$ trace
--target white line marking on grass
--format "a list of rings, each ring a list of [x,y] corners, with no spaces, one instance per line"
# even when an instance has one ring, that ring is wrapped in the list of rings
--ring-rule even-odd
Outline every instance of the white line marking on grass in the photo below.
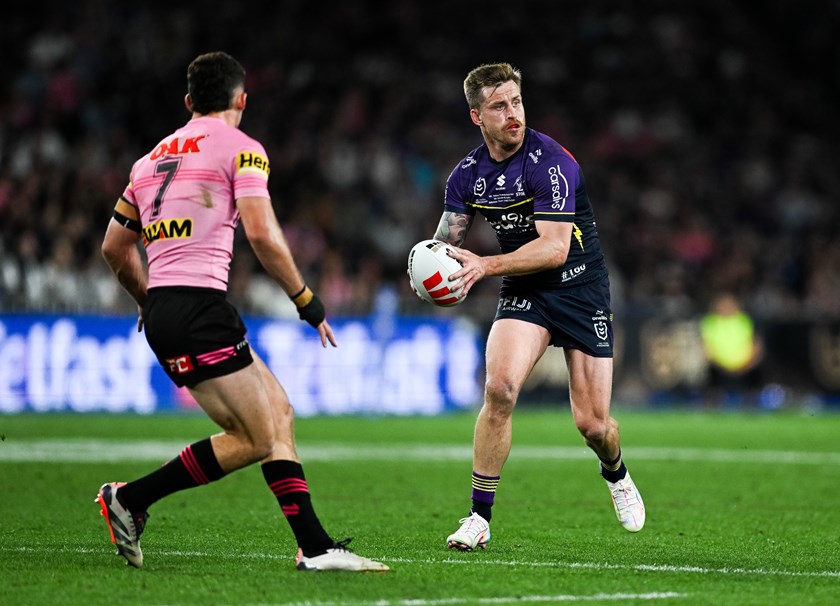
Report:
[[[630,570],[640,572],[684,573],[753,576],[807,577],[816,578],[840,578],[840,571],[797,571],[763,568],[751,568],[732,567],[714,568],[695,566],[681,566],[662,564],[617,564],[602,562],[584,562],[501,560],[478,558],[473,559],[451,558],[429,558],[421,559],[368,556],[384,562],[393,563],[431,565],[469,565],[540,568],[607,570]],[[198,557],[241,559],[293,560],[293,555],[255,552],[236,552],[224,551],[212,552],[171,550],[147,551],[148,556],[187,558]],[[11,547],[0,546],[0,552],[29,553],[70,553],[85,554],[98,553],[99,549],[78,547],[74,548],[46,548],[25,546]],[[103,553],[109,551],[103,547]]]
[[[602,570],[631,570],[643,572],[690,573],[734,575],[776,576],[797,577],[817,577],[840,578],[840,571],[792,571],[775,569],[721,568],[710,568],[694,566],[657,565],[645,564],[617,564],[594,562],[543,562],[488,560],[471,560],[450,558],[441,560],[418,560],[395,558],[383,558],[388,562],[420,563],[433,564],[479,564],[499,566],[512,566]]]
[[[402,599],[392,600],[382,599],[374,601],[309,601],[305,602],[306,606],[440,606],[464,604],[507,604],[553,602],[575,602],[598,601],[610,602],[625,601],[645,601],[687,597],[689,595],[672,592],[653,592],[636,594],[625,593],[582,595],[574,595],[564,594],[551,596],[547,595],[529,595],[514,597],[482,597],[431,599]],[[300,606],[300,603],[276,604],[276,606]],[[261,604],[260,606],[274,606]]]
[[[186,441],[123,440],[79,439],[6,440],[0,443],[0,461],[36,462],[41,461],[86,463],[91,462],[148,461],[166,461],[177,455],[185,447]],[[840,466],[840,452],[820,452],[732,449],[626,447],[624,452],[634,460],[737,463],[792,464]],[[304,461],[348,461],[352,460],[383,461],[395,460],[406,461],[463,461],[472,459],[472,445],[419,444],[391,445],[301,444],[299,450]],[[587,447],[513,446],[511,458],[538,460],[592,460],[593,454]]]

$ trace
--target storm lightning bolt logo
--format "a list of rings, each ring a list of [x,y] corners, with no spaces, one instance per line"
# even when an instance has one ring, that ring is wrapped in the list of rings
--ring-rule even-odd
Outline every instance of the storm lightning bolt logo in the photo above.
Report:
[[[584,250],[584,246],[582,240],[582,232],[580,228],[575,224],[573,222],[573,235],[578,242],[582,250]]]

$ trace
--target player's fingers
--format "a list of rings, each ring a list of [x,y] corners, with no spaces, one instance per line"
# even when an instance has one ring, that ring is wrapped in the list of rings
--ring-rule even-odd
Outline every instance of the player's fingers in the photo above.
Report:
[[[320,336],[321,342],[323,347],[326,347],[328,342],[334,347],[338,347],[331,327],[325,319],[318,327],[318,331]]]
[[[463,298],[466,294],[463,287],[466,285],[466,280],[462,279],[451,282],[444,287],[432,292],[436,294],[429,293],[435,301],[450,299],[454,296],[458,298]]]
[[[455,250],[447,249],[447,256],[454,259],[459,262],[463,267],[469,264],[472,258],[462,250]]]
[[[461,280],[461,286],[458,293],[459,297],[466,297],[475,281],[475,279],[471,277],[470,273]]]
[[[460,269],[449,276],[449,282],[455,282],[460,280],[470,272],[470,267],[466,265]]]
[[[481,267],[474,264],[466,264],[461,269],[451,275],[449,279],[451,283],[458,280],[465,281],[474,282],[482,278],[485,273]]]

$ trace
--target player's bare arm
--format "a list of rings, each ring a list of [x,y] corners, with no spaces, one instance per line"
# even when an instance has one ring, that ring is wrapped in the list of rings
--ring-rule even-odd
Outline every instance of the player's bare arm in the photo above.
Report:
[[[285,237],[277,219],[270,201],[265,198],[250,197],[237,200],[237,206],[245,233],[252,248],[258,259],[267,272],[283,289],[290,297],[304,287],[304,280],[296,265]]]
[[[449,211],[445,211],[442,216],[435,234],[434,238],[459,247],[463,245],[474,218],[473,216],[466,214],[462,214]]]
[[[525,244],[516,250],[505,254],[481,257],[469,251],[459,248],[454,249],[449,255],[462,263],[462,269],[451,275],[450,280],[460,280],[466,296],[474,283],[487,276],[501,276],[524,275],[559,267],[564,264],[568,255],[573,227],[572,223],[545,221],[537,221],[535,224],[539,237]]]
[[[140,238],[140,233],[122,225],[112,218],[106,231],[101,248],[102,254],[120,284],[138,304],[142,308],[147,298],[147,292],[148,276],[145,265],[137,248],[137,244]]]
[[[258,197],[248,197],[237,200],[237,206],[246,236],[259,261],[269,274],[283,289],[290,297],[299,309],[305,306],[312,298],[312,294],[306,286],[303,278],[295,262],[290,248],[277,219],[269,199]],[[322,345],[326,346],[327,341],[336,347],[335,337],[328,322],[324,320],[316,327],[321,337]],[[304,301],[299,299],[309,297]]]

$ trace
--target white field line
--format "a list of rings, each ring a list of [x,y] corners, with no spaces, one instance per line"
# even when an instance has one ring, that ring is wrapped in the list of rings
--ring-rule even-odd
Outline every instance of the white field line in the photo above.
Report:
[[[84,463],[88,462],[147,461],[165,461],[177,455],[186,445],[186,441],[75,439],[16,440],[8,438],[0,443],[0,461],[36,462],[43,461]],[[623,450],[629,459],[656,461],[781,464],[840,466],[840,452],[813,452],[799,451],[665,447],[659,448],[626,446]],[[301,444],[298,449],[304,461],[439,461],[454,460],[463,461],[472,459],[472,445],[400,444],[377,445],[338,444]],[[556,460],[592,460],[593,454],[587,447],[518,446],[514,444],[511,453],[511,459]]]
[[[563,594],[559,595],[526,595],[514,597],[481,597],[459,598],[429,599],[401,599],[391,600],[383,599],[372,601],[307,601],[303,603],[298,602],[279,604],[261,604],[252,606],[429,606],[444,606],[466,604],[486,604],[490,605],[513,604],[575,602],[599,602],[612,603],[626,601],[648,601],[688,597],[688,594],[683,594],[672,592],[651,592],[649,593],[615,593],[611,594],[601,593],[586,595]]]
[[[583,569],[600,571],[623,570],[652,573],[682,573],[707,575],[827,578],[840,578],[840,570],[810,571],[796,571],[767,568],[752,568],[730,567],[716,568],[696,566],[681,566],[665,564],[618,564],[603,562],[581,562],[510,560],[505,560],[478,558],[411,558],[389,557],[368,554],[369,557],[388,563],[415,565],[458,565],[569,569]],[[147,552],[149,556],[184,558],[209,558],[285,560],[293,561],[292,555],[255,552],[214,552],[165,550]],[[109,552],[109,549],[77,548],[6,547],[0,546],[0,552],[28,554],[53,554],[57,553],[80,554],[91,554]]]

